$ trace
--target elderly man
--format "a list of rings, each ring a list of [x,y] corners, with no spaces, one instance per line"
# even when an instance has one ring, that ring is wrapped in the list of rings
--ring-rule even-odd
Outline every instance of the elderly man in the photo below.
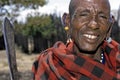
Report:
[[[41,53],[39,57],[35,62],[33,67],[32,69],[34,77],[34,80],[116,80],[120,79],[119,77],[120,71],[120,49],[119,44],[110,38],[109,38],[111,31],[113,22],[114,22],[110,14],[110,5],[108,0],[71,0],[69,7],[69,14],[65,14],[65,19],[63,20],[69,29],[68,30],[69,39],[67,44],[65,46],[61,41],[57,42],[54,46],[42,52]]]

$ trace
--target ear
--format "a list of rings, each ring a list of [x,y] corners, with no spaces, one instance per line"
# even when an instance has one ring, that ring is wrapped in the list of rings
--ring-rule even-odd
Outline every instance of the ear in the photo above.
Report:
[[[107,37],[108,39],[110,37],[113,25],[115,21],[115,19],[113,15],[111,15],[109,22],[109,27]]]
[[[70,18],[69,14],[65,13],[64,13],[62,17],[64,28],[67,34],[67,38],[68,38],[67,42],[69,42],[70,41],[71,43],[71,33],[70,22]]]
[[[69,20],[70,22],[69,18],[69,14],[68,13],[64,13],[62,17],[64,27],[67,26],[69,27]]]

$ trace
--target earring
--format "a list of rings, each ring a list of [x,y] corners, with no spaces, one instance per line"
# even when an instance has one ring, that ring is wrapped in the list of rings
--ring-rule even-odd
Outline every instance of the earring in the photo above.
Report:
[[[72,41],[71,36],[69,35],[67,35],[67,43],[73,42]]]
[[[66,26],[64,28],[67,34],[67,44],[71,42],[72,42],[71,36],[69,32],[69,28],[70,27]]]
[[[68,28],[70,27],[66,26],[64,27],[65,31],[68,31],[70,29]]]
[[[112,38],[111,37],[107,38],[106,39],[106,40],[109,44],[112,40]]]
[[[71,32],[69,29],[67,32],[67,43],[71,43],[72,42],[71,35],[70,36]]]

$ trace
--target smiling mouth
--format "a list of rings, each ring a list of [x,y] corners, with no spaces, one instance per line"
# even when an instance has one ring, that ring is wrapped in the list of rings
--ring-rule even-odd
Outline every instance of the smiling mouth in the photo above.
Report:
[[[97,39],[98,36],[91,34],[83,34],[83,36],[89,39],[93,39],[91,40]]]

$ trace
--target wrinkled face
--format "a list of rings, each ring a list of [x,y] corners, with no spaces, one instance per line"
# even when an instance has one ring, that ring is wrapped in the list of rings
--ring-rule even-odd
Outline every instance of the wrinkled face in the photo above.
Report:
[[[71,36],[72,38],[79,48],[80,49],[86,51],[95,51],[99,45],[100,45],[107,35],[108,32],[110,28],[110,20],[109,22],[110,16],[110,8],[108,4],[107,0],[75,0],[77,4],[76,5],[73,11],[74,11],[72,15],[70,15],[70,24]]]

